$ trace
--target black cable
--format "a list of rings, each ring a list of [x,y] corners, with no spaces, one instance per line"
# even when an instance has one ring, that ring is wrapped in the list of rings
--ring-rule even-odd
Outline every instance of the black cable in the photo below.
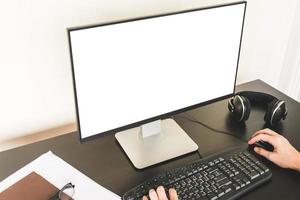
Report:
[[[192,118],[194,119],[187,118],[189,117],[179,116],[175,116],[178,117],[179,117],[190,121],[201,125],[206,128],[214,132],[224,134],[229,135],[238,139],[241,141],[248,143],[246,142],[248,141],[246,141],[241,138],[240,138],[237,136],[228,132],[221,130],[219,130],[209,126],[210,125],[204,124],[204,123],[200,121],[195,119],[194,117],[189,115],[186,112],[185,114]]]
[[[198,151],[197,151],[200,158],[201,160],[203,157],[200,152],[198,148]]]

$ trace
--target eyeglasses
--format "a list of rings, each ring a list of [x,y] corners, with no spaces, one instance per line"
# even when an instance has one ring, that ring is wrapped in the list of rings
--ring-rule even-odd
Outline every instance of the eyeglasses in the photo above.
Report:
[[[71,200],[75,192],[75,191],[74,187],[76,186],[71,183],[69,183],[67,184],[53,196],[48,200]]]

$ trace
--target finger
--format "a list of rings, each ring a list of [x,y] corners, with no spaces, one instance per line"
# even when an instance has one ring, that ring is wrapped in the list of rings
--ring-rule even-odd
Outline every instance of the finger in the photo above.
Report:
[[[265,133],[260,131],[262,130],[256,132],[249,138],[248,142],[249,144],[249,140],[250,141],[255,137],[261,134],[263,134]]]
[[[265,129],[263,129],[256,132],[251,136],[252,138],[259,134],[263,134],[274,135],[279,135],[277,133],[267,128]]]
[[[254,150],[256,153],[268,159],[269,160],[273,159],[271,158],[272,152],[266,150],[262,148],[256,147],[255,146]]]
[[[143,196],[142,200],[147,200],[149,199],[145,196]]]
[[[275,146],[275,141],[276,141],[274,136],[272,136],[264,134],[260,134],[252,138],[248,141],[248,145],[249,143],[250,145],[262,140],[263,141],[268,142],[274,146]]]
[[[158,197],[155,191],[156,190],[151,189],[149,192],[149,194],[150,200],[158,200]]]
[[[170,189],[169,190],[169,194],[170,200],[178,200],[178,196],[176,190],[172,188]]]
[[[164,187],[163,186],[159,186],[156,191],[158,196],[159,200],[167,200],[167,198]]]
[[[250,139],[258,135],[259,134],[263,134],[265,133],[261,130],[260,130],[258,131],[257,131],[251,135]]]
[[[256,132],[251,135],[248,141],[249,141],[253,138],[260,134],[264,134],[266,133],[261,130],[260,130]]]

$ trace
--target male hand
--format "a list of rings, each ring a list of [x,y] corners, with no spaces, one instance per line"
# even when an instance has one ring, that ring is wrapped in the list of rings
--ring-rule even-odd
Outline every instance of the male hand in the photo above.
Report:
[[[149,193],[150,200],[168,200],[164,187],[163,186],[159,186],[156,190],[156,191],[153,189],[150,190]],[[169,195],[170,199],[169,200],[178,200],[178,197],[175,189],[170,189],[169,191]],[[145,195],[142,200],[148,200],[148,199]]]
[[[281,167],[286,168],[294,169],[295,170],[300,171],[300,153],[289,143],[287,139],[275,132],[269,129],[264,129],[254,133],[248,142],[250,145],[255,143],[261,140],[270,143],[274,148],[273,152],[271,152],[259,147],[254,147],[254,151],[260,155],[268,159],[276,164]]]

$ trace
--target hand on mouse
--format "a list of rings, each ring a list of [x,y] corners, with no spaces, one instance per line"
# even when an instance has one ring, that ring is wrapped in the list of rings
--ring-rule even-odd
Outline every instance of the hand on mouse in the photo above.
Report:
[[[149,193],[150,200],[168,200],[167,196],[165,192],[165,190],[163,186],[159,186],[156,190],[156,191],[153,189],[150,190]],[[173,200],[178,200],[178,197],[175,189],[170,189],[169,192],[169,196],[170,198],[168,199]],[[142,200],[148,200],[148,199],[145,195]]]
[[[260,155],[268,159],[276,164],[281,167],[286,168],[294,169],[295,170],[300,171],[300,153],[289,143],[287,139],[275,132],[269,129],[264,129],[258,131],[254,133],[248,142],[251,145],[261,140],[270,143],[274,148],[273,152],[271,152],[259,147],[254,147],[254,151]]]

